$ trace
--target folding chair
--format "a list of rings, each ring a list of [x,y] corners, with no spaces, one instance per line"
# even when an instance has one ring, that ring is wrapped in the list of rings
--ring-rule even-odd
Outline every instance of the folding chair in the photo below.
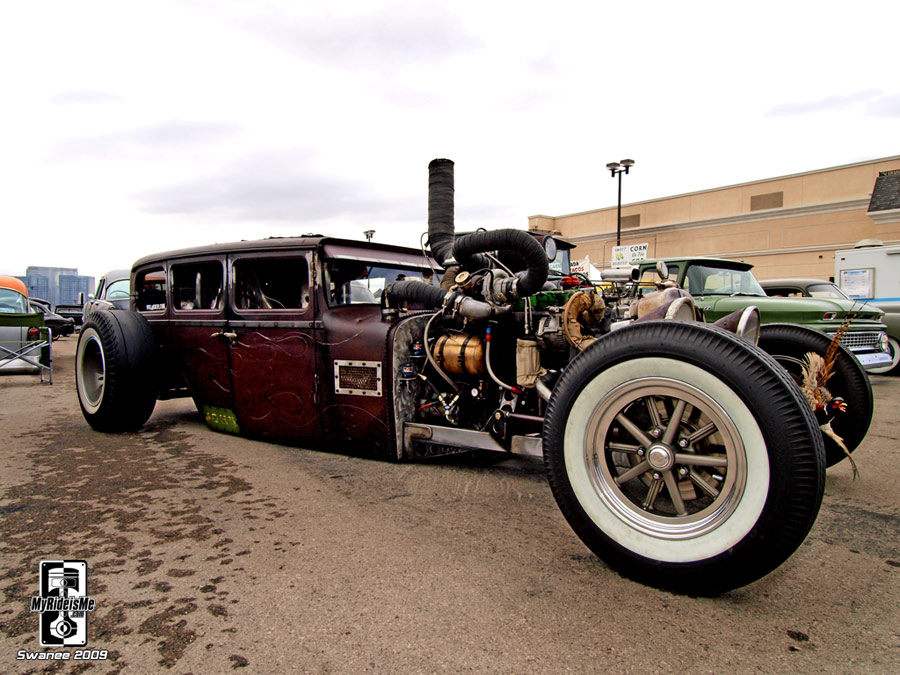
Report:
[[[32,372],[38,371],[43,384],[47,375],[47,383],[52,384],[52,330],[44,324],[44,315],[37,313],[26,314],[0,314],[0,373],[4,370]]]

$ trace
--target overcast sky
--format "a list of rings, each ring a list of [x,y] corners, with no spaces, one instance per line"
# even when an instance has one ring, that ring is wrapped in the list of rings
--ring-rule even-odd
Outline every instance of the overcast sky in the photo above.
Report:
[[[316,232],[356,238],[374,228],[375,240],[417,246],[427,218],[427,164],[438,156],[455,160],[457,228],[526,227],[529,214],[558,215],[615,205],[616,184],[604,167],[610,161],[633,157],[637,164],[623,182],[625,203],[900,154],[900,78],[897,74],[896,36],[900,3],[890,2],[600,2],[557,0],[550,2],[422,2],[242,0],[36,0],[5,4],[0,27],[0,121],[0,273],[24,274],[26,265],[74,267],[95,277],[153,252],[223,241]]]

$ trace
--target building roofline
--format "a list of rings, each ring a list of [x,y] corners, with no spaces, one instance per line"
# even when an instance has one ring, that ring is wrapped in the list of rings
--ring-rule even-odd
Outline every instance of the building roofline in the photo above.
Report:
[[[682,193],[622,204],[623,208],[636,206],[697,195],[730,189],[766,183],[822,173],[879,163],[900,160],[900,155],[890,156],[807,171],[721,186],[690,192]],[[529,220],[533,218],[541,218],[558,219],[600,212],[615,209],[616,205],[552,216],[541,214],[529,216]]]

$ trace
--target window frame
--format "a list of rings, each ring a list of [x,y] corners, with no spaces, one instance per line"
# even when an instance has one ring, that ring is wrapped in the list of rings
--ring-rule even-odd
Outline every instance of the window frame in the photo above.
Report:
[[[228,279],[226,299],[232,313],[237,317],[247,319],[253,319],[271,314],[281,317],[292,315],[306,316],[313,311],[314,299],[313,249],[281,249],[272,251],[249,251],[235,252],[228,255],[227,269]],[[247,260],[272,260],[281,259],[304,260],[306,268],[305,293],[301,281],[301,298],[303,302],[302,307],[264,308],[242,308],[238,306],[236,294],[236,282],[238,278],[235,272],[235,265]]]
[[[186,317],[215,316],[222,315],[225,310],[227,291],[226,267],[221,256],[214,255],[195,258],[186,258],[168,263],[167,280],[167,287],[168,305],[171,309],[173,316]],[[221,269],[221,285],[220,289],[221,299],[216,308],[180,308],[176,302],[175,271],[177,267],[216,262]]]

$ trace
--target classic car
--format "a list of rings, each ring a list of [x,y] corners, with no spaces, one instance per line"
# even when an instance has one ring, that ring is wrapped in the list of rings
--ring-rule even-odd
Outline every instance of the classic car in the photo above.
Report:
[[[97,308],[108,309],[112,308],[129,309],[130,293],[130,269],[116,269],[108,272],[100,278],[95,293],[89,295],[88,299],[83,308],[83,320],[87,319],[88,315]]]
[[[83,323],[83,304],[57,304],[54,309],[55,313],[65,318],[71,318],[77,331]]]
[[[43,316],[45,325],[51,328],[54,340],[73,334],[75,330],[75,321],[70,317],[64,317],[51,310],[49,301],[33,298],[29,298],[29,305],[32,311],[40,312]]]
[[[792,279],[781,279],[759,280],[760,285],[767,295],[771,297],[800,297],[827,298],[854,301],[832,282],[820,279],[808,278],[794,278]]]
[[[764,280],[759,282],[767,295],[774,297],[808,297],[835,298],[853,302],[854,300],[835,284],[829,281],[818,279],[798,278],[800,279],[782,279]],[[900,363],[900,301],[894,300],[867,303],[867,307],[885,311],[882,320],[886,327],[888,342],[886,350],[891,357],[891,361],[885,365],[868,367],[868,373],[883,374],[896,371]]]
[[[744,262],[713,258],[687,257],[663,259],[668,266],[669,278],[695,298],[707,322],[713,322],[738,309],[749,306],[758,307],[762,324],[787,323],[803,325],[822,331],[832,338],[841,330],[841,343],[851,351],[867,370],[884,366],[890,363],[891,357],[887,351],[888,339],[881,309],[839,297],[815,296],[801,300],[775,297],[769,297],[751,272],[752,265]],[[640,283],[634,286],[632,293],[639,294],[648,280],[652,281],[655,274],[655,258],[639,262]]]
[[[44,323],[44,314],[31,310],[26,286],[21,280],[10,276],[0,275],[0,369],[4,372],[39,372],[43,381],[45,371],[49,372],[52,383],[52,376],[49,332]]]
[[[511,229],[456,235],[453,214],[453,162],[435,159],[429,166],[428,251],[314,235],[212,245],[146,256],[131,267],[131,309],[96,309],[87,317],[76,350],[77,397],[87,423],[100,432],[133,432],[150,419],[156,400],[189,395],[212,430],[394,461],[422,460],[451,453],[484,451],[542,457],[552,492],[573,530],[592,551],[622,574],[658,587],[702,595],[715,594],[750,583],[778,567],[802,543],[818,512],[823,492],[826,457],[819,415],[835,411],[815,410],[789,374],[755,342],[760,329],[756,309],[740,310],[714,326],[693,320],[696,308],[687,292],[668,299],[669,289],[635,300],[638,316],[608,324],[614,297],[570,279],[559,286],[547,282],[553,242]],[[837,345],[839,354],[865,375],[847,351]],[[430,270],[441,284],[426,281]]]

